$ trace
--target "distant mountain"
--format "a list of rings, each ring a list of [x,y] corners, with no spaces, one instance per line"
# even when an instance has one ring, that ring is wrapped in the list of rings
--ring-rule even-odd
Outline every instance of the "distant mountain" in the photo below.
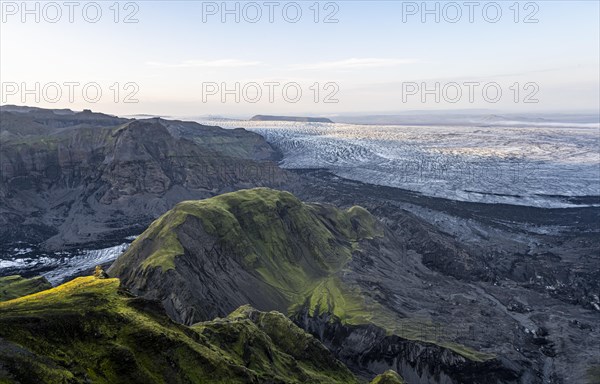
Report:
[[[33,112],[37,113],[44,114],[49,112],[58,115],[71,115],[77,113],[69,109],[55,109],[49,110],[37,107],[24,106],[10,105],[0,105],[0,111],[4,112],[27,113]]]
[[[333,121],[327,118],[315,117],[304,117],[282,116],[260,115],[255,115],[249,120],[254,121],[281,121],[302,122],[306,122],[329,123],[333,123]]]
[[[260,186],[277,186],[289,176],[275,164],[281,156],[260,135],[240,129],[226,129],[189,122],[165,120],[158,118],[141,120],[125,119],[89,111],[69,113],[38,108],[3,106],[0,110],[0,161],[2,168],[0,179],[0,245],[18,241],[34,243],[43,242],[46,249],[66,248],[141,232],[146,225],[180,201],[207,197],[236,189]]]
[[[357,380],[345,366],[334,358],[322,344],[296,326],[282,314],[274,312],[260,312],[248,306],[241,307],[224,318],[198,323],[188,327],[170,321],[158,303],[133,296],[120,288],[119,279],[104,279],[90,276],[78,278],[58,287],[35,294],[0,303],[0,383],[69,383],[146,384],[161,383],[280,384],[291,383],[340,384],[358,384]]]
[[[406,318],[406,312],[394,297],[395,293],[422,290],[426,272],[418,257],[404,255],[402,246],[389,229],[363,208],[356,206],[343,211],[330,205],[304,203],[290,193],[263,188],[233,192],[204,200],[183,202],[154,222],[111,267],[107,273],[118,278],[136,295],[162,302],[170,317],[185,324],[223,316],[240,305],[247,304],[264,311],[275,310],[287,314],[302,328],[316,336],[353,370],[369,378],[385,369],[393,369],[401,373],[409,383],[443,382],[467,384],[481,382],[494,383],[517,383],[521,374],[521,365],[452,342],[436,332],[436,326]],[[419,292],[420,300],[428,299]],[[445,284],[438,276],[438,284]]]

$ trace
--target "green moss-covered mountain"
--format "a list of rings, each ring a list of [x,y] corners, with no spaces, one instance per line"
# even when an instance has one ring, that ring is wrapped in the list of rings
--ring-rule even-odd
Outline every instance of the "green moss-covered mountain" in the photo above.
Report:
[[[307,304],[317,311],[332,311],[346,319],[368,317],[358,292],[346,287],[337,276],[352,258],[352,254],[360,251],[362,242],[383,237],[383,227],[364,209],[356,206],[344,211],[331,206],[303,203],[290,193],[262,188],[231,193],[204,200],[183,202],[154,222],[110,268],[109,274],[120,278],[134,292],[153,299],[161,300],[174,319],[188,324],[226,314],[238,307],[248,303],[259,309],[280,311],[289,313]]]
[[[175,323],[167,317],[159,303],[135,297],[119,288],[119,280],[83,277],[49,290],[0,303],[0,383],[199,383],[357,383],[355,378],[342,363],[338,362],[320,342],[294,325],[288,318],[277,312],[260,312],[248,306],[240,308],[226,317],[197,324],[189,327]]]
[[[162,302],[171,319],[186,324],[224,316],[246,304],[263,311],[274,310],[286,314],[303,329],[318,337],[337,357],[365,379],[369,380],[388,369],[396,370],[409,382],[437,382],[442,379],[449,383],[512,382],[519,377],[518,367],[508,366],[489,352],[480,351],[445,337],[443,323],[422,313],[415,316],[419,303],[407,305],[403,297],[407,290],[418,290],[420,299],[426,295],[425,272],[417,256],[409,256],[402,252],[403,246],[390,230],[366,210],[357,206],[342,210],[329,205],[302,202],[289,192],[258,188],[230,193],[203,200],[182,202],[154,222],[109,269],[109,275],[118,277],[135,295]]]
[[[3,301],[9,300],[41,291],[51,288],[51,284],[43,277],[25,278],[15,275],[13,276],[0,277],[0,302]]]

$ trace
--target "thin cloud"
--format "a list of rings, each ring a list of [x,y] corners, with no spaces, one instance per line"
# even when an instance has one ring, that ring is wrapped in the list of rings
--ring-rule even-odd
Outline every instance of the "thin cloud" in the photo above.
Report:
[[[302,70],[312,70],[335,69],[348,70],[355,69],[389,67],[417,63],[419,60],[411,59],[399,59],[377,58],[352,58],[344,60],[296,65],[292,66],[291,69]]]
[[[220,59],[218,60],[185,60],[179,63],[148,62],[146,64],[153,67],[164,68],[233,68],[255,66],[262,64],[258,61],[246,61],[234,59]]]

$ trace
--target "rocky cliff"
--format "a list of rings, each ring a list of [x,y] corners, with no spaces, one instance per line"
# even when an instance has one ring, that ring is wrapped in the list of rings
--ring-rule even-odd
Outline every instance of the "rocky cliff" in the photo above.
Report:
[[[160,119],[132,120],[86,111],[77,113],[66,110],[57,111],[34,108],[2,107],[0,111],[0,165],[0,244],[22,241],[32,243],[43,242],[46,249],[62,248],[103,240],[108,241],[116,236],[141,232],[151,221],[180,201],[208,197],[226,191],[256,186],[272,186],[281,184],[288,176],[274,164],[280,156],[259,135],[240,129],[227,130],[193,123]]]

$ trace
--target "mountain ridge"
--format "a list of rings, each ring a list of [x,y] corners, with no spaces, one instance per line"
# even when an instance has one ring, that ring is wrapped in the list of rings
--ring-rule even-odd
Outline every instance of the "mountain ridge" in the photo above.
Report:
[[[189,122],[156,118],[140,120],[125,119],[89,111],[65,113],[35,108],[19,108],[19,112],[1,107],[0,136],[2,172],[0,179],[0,243],[9,245],[12,239],[34,244],[42,243],[41,248],[49,250],[76,248],[82,244],[98,242],[121,242],[123,235],[137,234],[154,219],[182,200],[203,198],[241,188],[278,185],[292,177],[276,165],[280,155],[260,135],[240,129],[226,129]]]
[[[359,384],[356,379],[345,366],[334,358],[322,344],[296,326],[284,316],[275,312],[264,313],[247,306],[239,308],[225,318],[212,320],[186,327],[170,321],[158,303],[133,296],[120,288],[119,280],[89,276],[75,279],[58,287],[0,303],[0,382],[47,383],[69,382],[74,383],[202,383],[207,381],[224,384],[243,383],[294,384],[304,382],[328,384]]]
[[[238,191],[202,201],[180,202],[175,208],[155,221],[109,269],[109,274],[119,277],[136,293],[144,292],[152,279],[167,279],[164,284],[171,285],[180,269],[176,269],[176,257],[194,263],[195,257],[202,255],[216,264],[210,274],[203,268],[197,272],[210,281],[221,278],[235,285],[239,273],[248,284],[248,289],[238,289],[254,306],[285,311],[292,305],[300,305],[308,288],[316,285],[330,274],[338,271],[350,258],[356,242],[379,234],[375,219],[358,206],[342,212],[326,205],[306,205],[289,193],[260,188]],[[222,298],[224,292],[228,292],[228,300],[234,301],[229,306],[216,301],[211,306],[196,300],[191,313],[178,306],[178,299],[151,296],[163,300],[167,309],[176,320],[186,323],[222,315],[244,303],[234,298],[234,292],[227,288],[229,283],[212,290],[203,284],[185,291],[209,292]],[[221,272],[225,254],[231,258],[231,269],[226,276]],[[181,283],[187,286],[189,279],[181,277]],[[194,314],[201,307],[207,312],[203,314]],[[338,225],[335,219],[343,220],[344,226]],[[182,294],[182,286],[173,293]],[[253,283],[259,287],[248,291]]]

